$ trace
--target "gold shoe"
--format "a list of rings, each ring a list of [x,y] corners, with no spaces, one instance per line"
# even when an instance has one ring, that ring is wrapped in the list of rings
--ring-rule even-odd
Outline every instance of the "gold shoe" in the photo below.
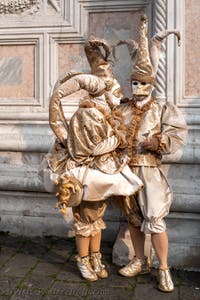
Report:
[[[88,256],[82,257],[82,258],[77,256],[76,258],[77,262],[77,265],[80,272],[83,278],[90,281],[94,281],[98,280],[98,278],[92,267],[90,263],[90,257]]]
[[[145,274],[150,272],[149,261],[148,263],[148,258],[146,257],[143,259],[139,259],[141,258],[134,257],[129,264],[119,270],[118,273],[124,276],[129,277],[136,276],[138,274]]]
[[[102,256],[100,252],[94,252],[96,253],[92,253],[90,257],[92,267],[93,267],[95,273],[96,273],[99,278],[106,278],[108,277],[108,273],[106,269],[105,270],[105,265],[102,264],[101,259]]]
[[[174,286],[169,269],[164,269],[166,270],[160,269],[158,271],[158,289],[164,292],[172,292],[174,290]]]

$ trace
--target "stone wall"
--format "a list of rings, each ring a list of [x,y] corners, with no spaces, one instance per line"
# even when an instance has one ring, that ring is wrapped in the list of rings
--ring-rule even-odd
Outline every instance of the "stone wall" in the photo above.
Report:
[[[175,265],[183,265],[187,267],[194,267],[198,254],[200,241],[199,236],[199,200],[200,188],[198,183],[199,173],[199,136],[200,122],[199,87],[198,83],[199,75],[198,52],[199,40],[193,40],[198,34],[200,5],[198,0],[154,0],[109,0],[105,1],[95,0],[63,0],[33,1],[22,9],[16,0],[16,6],[12,8],[0,7],[0,136],[0,211],[1,217],[0,230],[8,231],[14,234],[30,235],[53,235],[64,236],[73,234],[70,229],[71,215],[69,211],[68,225],[54,208],[55,202],[54,196],[46,193],[38,173],[39,167],[44,156],[49,150],[54,140],[53,135],[48,124],[48,108],[49,98],[53,86],[60,74],[73,68],[84,71],[89,71],[89,67],[84,54],[83,45],[86,37],[91,33],[106,38],[112,43],[119,39],[125,39],[130,37],[137,40],[140,15],[145,11],[149,18],[149,35],[158,30],[163,30],[167,28],[180,28],[182,37],[182,44],[179,49],[176,45],[174,37],[170,36],[165,46],[166,53],[160,61],[157,84],[157,97],[162,101],[171,101],[177,104],[185,116],[188,124],[189,130],[187,142],[183,152],[173,157],[166,157],[164,167],[174,191],[174,201],[172,206],[171,213],[167,219],[170,240],[172,245],[170,252],[170,264]],[[120,59],[114,69],[116,75],[126,96],[130,95],[129,82],[129,68],[130,62],[127,48],[122,46],[118,51],[117,55]],[[106,217],[108,227],[104,234],[104,239],[114,239],[120,227],[125,222],[121,211],[109,206]],[[63,103],[66,117],[68,120],[76,109],[81,94],[79,92],[75,100],[68,96]],[[178,263],[173,259],[177,256],[181,257]]]

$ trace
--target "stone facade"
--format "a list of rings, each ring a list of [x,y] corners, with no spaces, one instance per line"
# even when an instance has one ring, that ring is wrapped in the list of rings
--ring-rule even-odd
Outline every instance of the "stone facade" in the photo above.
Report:
[[[45,193],[43,185],[39,176],[39,167],[44,156],[49,151],[54,139],[48,124],[48,109],[49,97],[55,82],[60,74],[73,68],[84,71],[89,70],[83,49],[84,41],[90,32],[107,39],[112,43],[119,39],[132,38],[138,40],[139,19],[142,13],[146,12],[149,18],[149,33],[150,37],[155,31],[167,28],[177,28],[181,30],[182,42],[180,49],[176,46],[174,38],[170,35],[165,46],[166,53],[160,61],[157,84],[157,97],[162,101],[171,101],[177,104],[185,116],[187,121],[189,130],[187,144],[182,152],[165,158],[164,167],[174,191],[174,201],[171,209],[171,213],[167,219],[171,244],[170,255],[170,265],[196,268],[200,242],[199,214],[200,210],[199,200],[200,188],[198,183],[200,174],[199,167],[200,158],[199,151],[200,107],[199,102],[200,98],[198,81],[200,77],[198,59],[199,40],[194,39],[198,34],[200,14],[200,5],[198,0],[153,0],[110,0],[106,1],[94,0],[73,0],[23,1],[26,5],[23,9],[19,7],[19,1],[2,1],[4,6],[0,7],[0,109],[0,212],[1,216],[0,230],[29,236],[42,235],[57,235],[62,236],[73,234],[70,230],[71,215],[69,210],[69,218],[67,226],[54,208],[55,201],[54,196]],[[114,69],[116,76],[121,84],[125,95],[129,97],[129,57],[126,47],[121,46],[117,54],[120,59]],[[125,219],[119,210],[110,206],[106,215],[107,229],[104,233],[104,239],[114,239]],[[72,100],[69,96],[64,102],[66,118],[69,119],[76,108],[81,94],[79,93],[76,100]],[[17,5],[11,9],[5,8],[12,3]]]

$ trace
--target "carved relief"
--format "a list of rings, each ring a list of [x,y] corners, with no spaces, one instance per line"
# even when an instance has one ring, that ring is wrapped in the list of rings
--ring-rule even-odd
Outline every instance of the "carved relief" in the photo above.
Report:
[[[32,9],[37,10],[40,8],[40,0],[0,0],[0,14],[14,14],[24,12],[24,11]]]
[[[35,13],[40,10],[42,9],[42,0],[0,0],[0,14],[17,14],[22,13],[26,11],[28,11],[29,14]],[[54,0],[48,0],[44,1],[44,7],[45,9],[48,5],[48,4],[52,7],[58,12],[61,10],[59,4],[60,1]]]

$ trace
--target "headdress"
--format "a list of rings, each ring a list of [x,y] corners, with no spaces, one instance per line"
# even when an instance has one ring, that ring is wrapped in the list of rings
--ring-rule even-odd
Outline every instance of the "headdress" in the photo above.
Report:
[[[138,81],[143,81],[147,83],[155,84],[155,79],[158,67],[159,60],[161,51],[161,46],[165,38],[172,33],[176,35],[178,39],[178,43],[180,44],[180,32],[176,30],[167,30],[159,32],[155,35],[154,35],[150,41],[150,45],[149,45],[147,36],[148,26],[148,20],[145,15],[141,17],[140,34],[140,38],[139,43],[133,40],[128,39],[128,40],[118,42],[115,47],[122,44],[126,44],[128,47],[132,62],[131,77],[131,81],[135,80]]]
[[[91,74],[95,75],[104,80],[107,89],[111,89],[111,88],[116,82],[111,65],[111,61],[110,57],[112,52],[112,48],[110,47],[105,39],[98,38],[93,36],[90,36],[88,40],[86,41],[85,46],[85,52],[89,63],[91,68]],[[101,45],[105,51],[105,55],[101,50]]]

